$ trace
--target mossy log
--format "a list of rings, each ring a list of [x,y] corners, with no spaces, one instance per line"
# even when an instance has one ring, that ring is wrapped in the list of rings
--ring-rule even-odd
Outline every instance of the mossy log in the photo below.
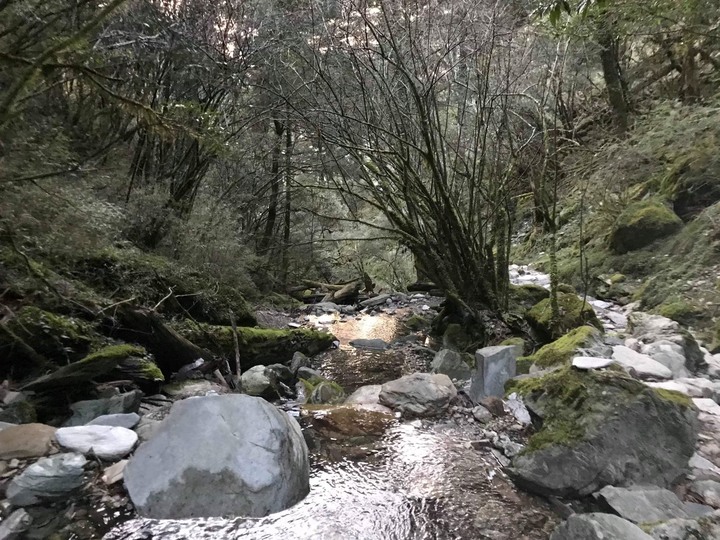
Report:
[[[193,343],[165,324],[157,314],[149,310],[124,305],[118,307],[114,318],[106,321],[107,329],[110,335],[128,342],[140,343],[153,353],[156,363],[162,372],[167,376],[177,372],[180,368],[201,358],[207,361],[211,360],[214,356],[212,352]]]

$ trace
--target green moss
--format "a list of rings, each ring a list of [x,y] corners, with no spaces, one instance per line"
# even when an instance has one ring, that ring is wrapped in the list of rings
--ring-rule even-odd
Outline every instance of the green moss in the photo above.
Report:
[[[574,294],[578,294],[574,286],[567,283],[561,283],[557,285],[557,290],[562,293]]]
[[[327,380],[323,380],[314,386],[311,392],[307,394],[308,400],[311,404],[338,404],[343,402],[345,398],[345,393],[343,388],[335,382]]]
[[[550,299],[542,300],[528,312],[527,319],[533,326],[547,337],[554,338],[561,336],[570,330],[589,323],[602,331],[602,326],[591,305],[585,302],[575,294],[558,292],[559,321],[553,321]]]
[[[290,360],[296,351],[312,356],[330,347],[335,338],[330,334],[312,329],[303,328],[286,330],[242,327],[237,327],[239,346],[242,368],[246,369],[255,365],[262,364],[267,365],[284,362]],[[204,324],[174,323],[172,327],[184,337],[199,346],[220,355],[233,357],[235,353],[235,348],[232,328],[228,326],[219,326]]]
[[[526,284],[522,285],[511,285],[509,291],[509,296],[510,304],[525,309],[530,309],[539,302],[549,297],[549,291],[542,286],[530,284]]]
[[[609,239],[610,246],[616,253],[624,253],[642,248],[656,240],[667,236],[682,228],[682,222],[678,216],[660,201],[655,199],[651,199],[630,204],[619,216],[611,232]]]
[[[82,363],[103,362],[108,360],[117,362],[128,357],[139,356],[144,356],[147,354],[144,348],[135,345],[125,344],[114,345],[106,346],[98,350],[87,356],[78,363]]]
[[[524,452],[532,452],[551,445],[571,446],[584,438],[589,427],[594,423],[603,421],[608,411],[601,410],[610,399],[616,406],[635,398],[643,392],[653,392],[650,388],[623,373],[609,371],[575,370],[570,365],[540,377],[509,381],[507,390],[517,392],[535,404],[536,409],[542,410],[543,422],[541,429],[530,438]]]
[[[690,397],[686,395],[676,391],[656,388],[657,389],[652,389],[658,396],[667,401],[669,401],[678,405],[685,408],[695,407]]]
[[[226,279],[215,279],[206,273],[187,267],[176,261],[128,247],[120,248],[113,247],[104,249],[74,261],[72,272],[74,276],[82,280],[103,294],[114,300],[124,300],[133,296],[139,305],[154,306],[163,300],[158,309],[161,313],[186,317],[188,313],[197,320],[214,324],[230,324],[230,312],[234,314],[238,325],[254,326],[257,322],[241,291]],[[173,289],[173,296],[167,299],[168,289]]]
[[[52,363],[59,365],[81,358],[87,353],[91,346],[99,340],[99,336],[87,322],[43,310],[33,306],[25,306],[18,311],[16,315],[6,323],[9,330],[31,347],[40,355]],[[0,333],[0,354],[5,360],[5,367],[21,367],[21,363],[26,360],[21,349],[19,349],[7,333]]]
[[[597,328],[589,326],[582,326],[571,331],[551,343],[544,346],[532,355],[525,357],[527,362],[534,363],[539,367],[544,368],[552,367],[564,364],[570,362],[579,349],[590,346],[594,340],[600,337],[600,333]]]
[[[609,280],[611,285],[617,284],[626,281],[626,277],[624,274],[620,273],[616,273],[611,276],[610,276]]]
[[[125,344],[107,346],[87,356],[81,360],[64,366],[27,384],[24,388],[31,390],[40,390],[71,386],[90,382],[94,379],[108,374],[117,368],[123,360],[138,356],[143,356],[147,353],[142,347]]]
[[[424,317],[418,314],[414,314],[405,320],[404,324],[407,329],[411,331],[417,331],[429,327],[429,321]]]
[[[499,345],[502,346],[511,346],[515,347],[516,353],[521,356],[524,352],[526,343],[524,339],[520,337],[511,337],[502,341]]]
[[[697,317],[700,314],[696,307],[685,300],[676,298],[667,300],[657,307],[657,312],[661,315],[683,324],[691,324]]]
[[[528,374],[533,363],[532,359],[528,357],[519,357],[516,361],[516,373],[519,375]]]

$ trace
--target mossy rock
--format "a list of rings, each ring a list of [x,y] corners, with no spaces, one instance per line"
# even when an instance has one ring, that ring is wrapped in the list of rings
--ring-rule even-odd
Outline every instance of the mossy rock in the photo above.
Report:
[[[20,400],[12,403],[0,411],[0,422],[6,422],[14,424],[22,424],[33,423],[37,421],[37,413],[34,405],[29,400]]]
[[[410,331],[417,331],[429,328],[431,322],[426,318],[421,315],[417,314],[413,314],[404,321],[405,327]]]
[[[673,320],[684,325],[691,325],[702,313],[694,306],[684,299],[675,298],[671,298],[662,303],[656,310],[658,314]]]
[[[572,294],[577,294],[577,291],[573,285],[566,283],[560,283],[557,287],[558,292]]]
[[[529,374],[532,366],[534,362],[530,357],[518,357],[516,360],[516,375],[524,375]]]
[[[242,327],[238,327],[238,342],[242,369],[244,370],[255,365],[268,365],[290,361],[295,352],[299,351],[308,356],[314,355],[330,347],[335,338],[332,334],[304,328],[286,330]],[[232,327],[203,324],[177,323],[172,327],[192,343],[219,355],[234,357],[235,349]]]
[[[164,375],[158,366],[148,355],[144,356],[130,356],[123,359],[118,362],[117,373],[119,379],[130,379],[142,389],[151,388],[155,388],[161,383],[165,381]]]
[[[713,341],[711,345],[710,353],[716,354],[720,353],[720,319],[718,319],[715,324],[714,331]]]
[[[534,451],[553,444],[571,446],[585,435],[594,406],[608,400],[608,394],[614,394],[615,399],[621,403],[634,398],[644,393],[686,409],[693,409],[693,404],[690,398],[681,393],[669,390],[649,388],[641,382],[621,372],[613,370],[604,371],[580,370],[568,366],[540,377],[521,379],[514,379],[508,382],[508,391],[517,393],[536,404],[534,408],[543,416],[542,428],[529,439],[526,451]]]
[[[73,269],[73,275],[114,300],[124,300],[133,296],[139,305],[154,306],[162,301],[157,310],[167,315],[191,316],[198,321],[224,325],[230,324],[230,312],[234,314],[237,324],[243,326],[254,326],[257,321],[242,293],[235,287],[204,273],[158,255],[150,254],[131,247],[117,248],[113,246],[77,260]],[[172,297],[166,298],[169,288],[173,291]]]
[[[616,253],[624,253],[642,248],[661,238],[666,237],[682,228],[682,220],[670,209],[660,201],[652,199],[631,204],[620,214],[610,234],[609,245]]]
[[[502,341],[499,345],[502,346],[511,346],[515,347],[515,349],[517,356],[522,356],[524,353],[526,345],[525,339],[518,337],[511,337]]]
[[[443,335],[443,348],[449,349],[461,352],[464,352],[473,347],[473,342],[471,337],[462,325],[453,323],[447,325],[447,327]]]
[[[527,318],[531,325],[545,337],[551,339],[560,337],[570,330],[588,324],[602,330],[603,328],[592,307],[589,303],[585,302],[575,294],[558,292],[559,321],[552,321],[551,298],[543,300],[534,306],[527,314]]]
[[[338,384],[332,381],[324,380],[315,385],[311,392],[308,395],[308,402],[312,404],[341,404],[345,399],[346,395],[342,387]]]
[[[530,309],[542,300],[549,298],[550,292],[542,286],[530,284],[526,284],[522,285],[511,285],[509,289],[509,300],[511,305],[526,309]]]
[[[16,341],[15,337],[20,339],[35,350],[39,355],[52,364],[63,365],[81,358],[87,354],[91,347],[101,339],[90,324],[79,319],[49,312],[33,306],[25,306],[19,310],[15,316],[6,323],[6,331],[0,332],[0,357],[4,358],[0,366],[0,375],[4,376],[11,373],[16,376],[27,376],[34,369],[41,366],[33,366],[26,354]]]
[[[120,344],[107,346],[95,352],[76,362],[63,366],[48,374],[31,381],[22,388],[26,390],[33,390],[37,391],[81,385],[108,374],[117,368],[122,361],[135,357],[143,357],[147,354],[143,348],[127,344]]]
[[[562,365],[570,362],[575,355],[582,349],[591,347],[600,340],[601,333],[597,328],[589,326],[583,326],[572,330],[565,335],[550,343],[542,347],[532,355],[521,358],[526,362],[536,365],[541,368],[548,368]]]

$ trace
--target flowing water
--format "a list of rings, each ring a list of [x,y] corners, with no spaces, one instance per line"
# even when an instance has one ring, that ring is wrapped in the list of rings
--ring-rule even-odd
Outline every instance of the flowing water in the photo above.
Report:
[[[504,474],[492,452],[475,450],[469,442],[483,437],[480,425],[463,417],[434,421],[403,421],[386,417],[386,422],[381,429],[369,429],[365,436],[350,436],[316,429],[311,437],[311,492],[305,499],[290,509],[259,519],[236,518],[232,519],[153,520],[133,519],[118,526],[105,537],[110,540],[190,539],[414,540],[546,539],[558,519],[543,501],[518,491]],[[390,341],[397,335],[397,317],[384,314],[334,322],[331,329],[340,340],[340,347],[320,358],[321,366],[325,374],[352,389],[362,384],[383,382],[424,367],[421,357],[407,359],[407,350],[364,351],[352,349],[347,343],[354,338],[378,338]],[[312,431],[313,413],[322,418],[324,411],[305,413],[302,423],[306,431]]]

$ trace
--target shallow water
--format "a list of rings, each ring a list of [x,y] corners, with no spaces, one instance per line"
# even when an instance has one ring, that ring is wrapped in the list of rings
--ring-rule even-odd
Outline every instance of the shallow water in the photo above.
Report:
[[[155,521],[151,520],[132,520],[105,537],[112,540],[169,539],[299,539],[395,540],[468,539],[545,539],[555,519],[550,510],[538,500],[517,492],[499,469],[492,455],[471,449],[469,443],[476,428],[458,426],[453,423],[435,424],[416,421],[397,423],[374,445],[365,446],[370,451],[361,459],[342,458],[338,460],[314,459],[311,476],[311,492],[304,500],[288,510],[260,519],[219,519]]]
[[[482,428],[477,424],[462,417],[435,422],[390,420],[386,432],[362,437],[347,437],[309,428],[303,423],[315,442],[311,451],[311,492],[305,499],[288,510],[260,519],[131,520],[117,527],[105,537],[109,540],[189,539],[326,540],[417,540],[546,539],[557,518],[543,501],[517,491],[501,470],[492,453],[473,449],[469,442],[482,437]],[[381,383],[405,374],[425,369],[425,360],[408,352],[407,348],[378,351],[359,350],[347,345],[352,338],[378,338],[390,341],[398,335],[397,318],[384,314],[332,323],[328,328],[339,338],[340,347],[319,358],[323,373],[350,391],[363,384]]]

